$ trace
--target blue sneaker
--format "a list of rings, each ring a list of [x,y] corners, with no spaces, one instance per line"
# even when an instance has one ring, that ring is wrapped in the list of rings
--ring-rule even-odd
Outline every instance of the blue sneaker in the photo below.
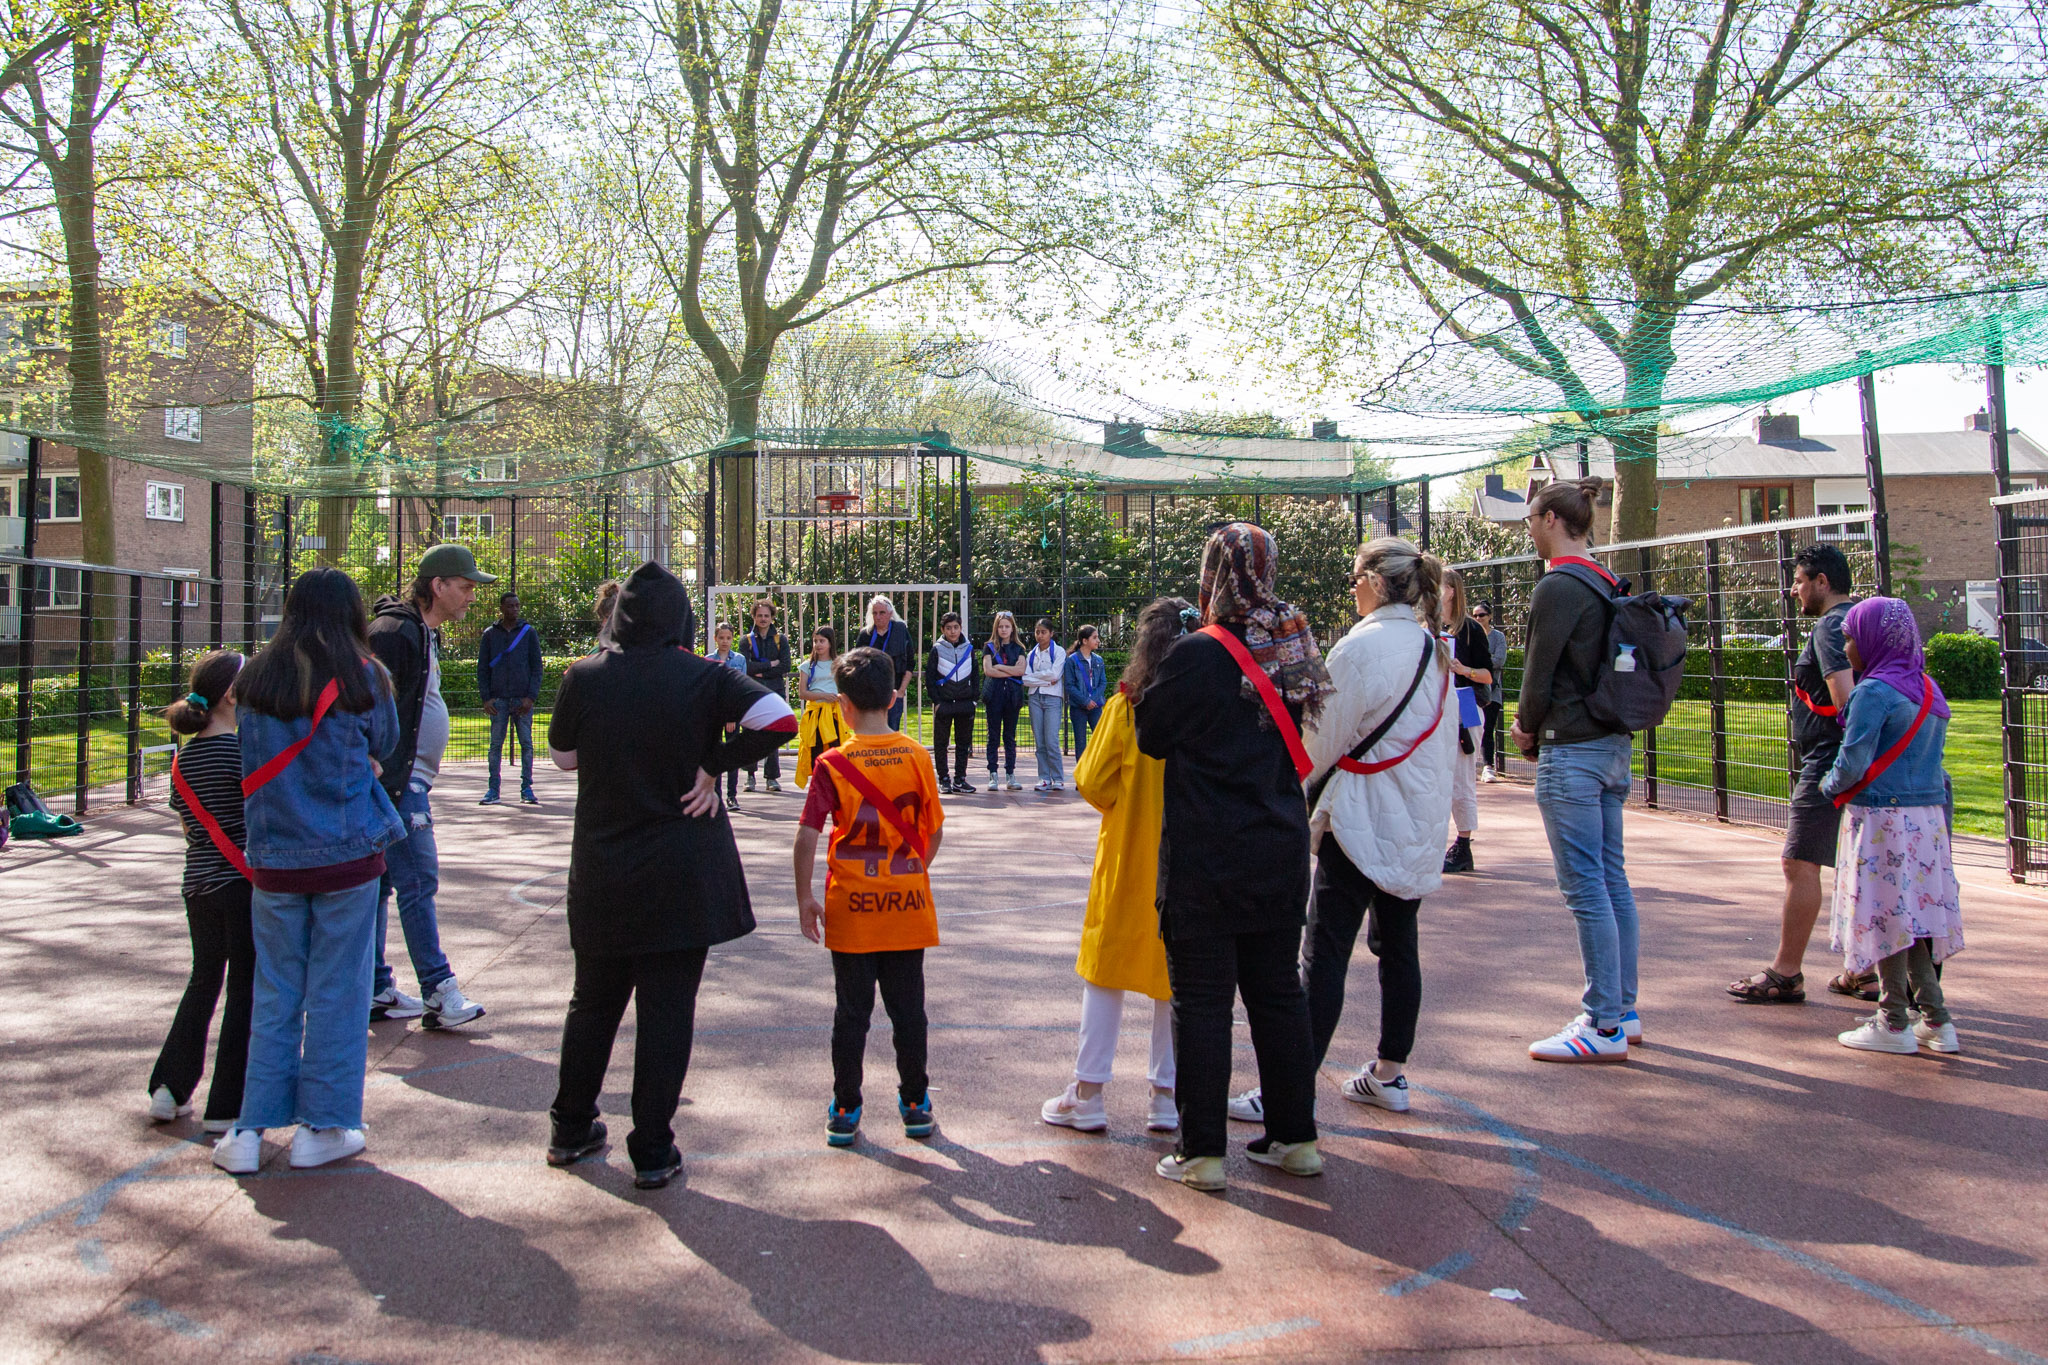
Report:
[[[483,806],[493,806],[502,804],[498,791],[488,791],[478,803]]]
[[[899,1098],[898,1105],[906,1136],[915,1139],[929,1138],[934,1131],[935,1121],[931,1099],[928,1092],[915,1107]]]
[[[860,1105],[849,1111],[840,1108],[833,1102],[828,1102],[827,1135],[828,1145],[835,1147],[851,1147],[857,1139],[862,1110]]]

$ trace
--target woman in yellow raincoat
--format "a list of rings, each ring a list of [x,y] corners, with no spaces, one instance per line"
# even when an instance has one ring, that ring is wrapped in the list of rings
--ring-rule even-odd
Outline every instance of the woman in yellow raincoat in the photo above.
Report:
[[[1148,605],[1139,617],[1130,657],[1115,695],[1108,700],[1075,772],[1077,790],[1103,815],[1076,968],[1084,983],[1079,1047],[1073,1082],[1040,1109],[1046,1123],[1090,1132],[1108,1127],[1102,1092],[1111,1075],[1126,991],[1140,992],[1154,1004],[1148,1074],[1152,1087],[1147,1128],[1167,1133],[1178,1129],[1169,981],[1155,903],[1163,806],[1163,763],[1139,753],[1131,706],[1185,626],[1181,612],[1193,610],[1182,598],[1161,598]]]
[[[837,638],[832,627],[820,625],[812,634],[812,655],[797,670],[800,699],[803,705],[799,726],[798,746],[794,779],[799,788],[807,787],[810,774],[818,759],[826,750],[838,747],[846,735],[842,714],[837,703],[837,685],[833,675]]]

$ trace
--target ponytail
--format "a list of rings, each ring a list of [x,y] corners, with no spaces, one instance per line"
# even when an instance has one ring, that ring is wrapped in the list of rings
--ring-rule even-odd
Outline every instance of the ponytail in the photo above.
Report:
[[[1367,542],[1358,552],[1354,569],[1361,574],[1370,574],[1377,582],[1382,602],[1410,606],[1436,643],[1440,662],[1448,660],[1448,652],[1438,635],[1446,571],[1440,559],[1404,539],[1383,537]]]
[[[1554,481],[1537,490],[1530,503],[1530,515],[1534,517],[1549,513],[1555,513],[1572,539],[1585,539],[1591,531],[1595,508],[1602,486],[1601,479],[1590,477],[1574,481]]]
[[[244,656],[235,651],[215,650],[199,656],[188,675],[188,693],[165,709],[162,715],[175,734],[196,735],[212,721],[214,711],[228,696],[244,662]]]

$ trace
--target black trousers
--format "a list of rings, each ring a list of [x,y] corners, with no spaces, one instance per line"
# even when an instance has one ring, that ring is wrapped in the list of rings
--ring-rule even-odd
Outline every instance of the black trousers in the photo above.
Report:
[[[956,782],[964,783],[972,751],[973,711],[969,709],[957,714],[938,713],[935,718],[934,735],[934,757],[936,772],[942,780],[948,774],[947,759],[950,739],[954,749],[953,777]]]
[[[1299,930],[1281,929],[1254,933],[1165,937],[1165,947],[1171,988],[1180,1132],[1178,1151],[1185,1157],[1225,1156],[1227,1149],[1227,1110],[1232,1064],[1232,1009],[1234,997],[1243,997],[1257,1061],[1268,1136],[1288,1144],[1314,1139],[1314,1078],[1308,1008],[1297,967]]]
[[[191,974],[148,1083],[150,1093],[165,1085],[180,1105],[188,1103],[203,1073],[208,1029],[225,980],[226,998],[204,1119],[235,1119],[240,1113],[249,1045],[255,956],[251,925],[251,884],[239,879],[228,885],[185,897],[192,956]]]
[[[779,781],[781,774],[779,755],[780,749],[768,753],[760,763],[747,765],[746,770],[750,777],[760,771],[765,776],[766,780]]]
[[[1387,1061],[1405,1064],[1413,1047],[1421,996],[1417,923],[1420,901],[1391,897],[1356,868],[1332,834],[1326,833],[1319,843],[1308,921],[1301,944],[1300,976],[1309,1001],[1315,1064],[1321,1066],[1342,1013],[1349,962],[1361,923],[1366,926],[1368,948],[1378,960],[1382,1021],[1377,1056]]]
[[[700,948],[658,953],[613,956],[575,955],[573,992],[563,1031],[558,1090],[550,1112],[557,1135],[579,1137],[600,1116],[597,1104],[628,997],[636,997],[636,1032],[631,1103],[634,1126],[626,1147],[637,1171],[664,1166],[674,1143],[672,1123],[687,1070],[693,1038],[694,1009],[708,950]]]
[[[997,772],[998,740],[1002,743],[1005,762],[1001,770],[1006,774],[1014,774],[1016,767],[1016,735],[1018,718],[1023,708],[1022,702],[1011,705],[986,705],[988,769],[992,775]]]
[[[1503,704],[1499,702],[1488,702],[1483,708],[1483,726],[1481,744],[1481,761],[1483,766],[1500,767],[1502,754],[1502,732],[1501,725]]]
[[[924,1005],[923,949],[860,953],[832,952],[836,1000],[832,1034],[834,1101],[843,1110],[861,1106],[865,1048],[877,986],[891,1023],[901,1099],[908,1104],[921,1101],[927,1096],[928,1023]]]

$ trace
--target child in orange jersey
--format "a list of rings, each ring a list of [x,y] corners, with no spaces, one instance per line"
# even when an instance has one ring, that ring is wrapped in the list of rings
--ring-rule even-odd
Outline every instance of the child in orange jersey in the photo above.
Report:
[[[803,933],[831,950],[837,997],[832,1040],[834,1096],[828,1107],[827,1143],[850,1147],[858,1137],[865,1044],[877,985],[892,1025],[899,1080],[898,1108],[907,1137],[928,1138],[935,1126],[926,1073],[927,1023],[924,1008],[923,952],[939,943],[927,866],[939,851],[943,814],[935,769],[924,745],[888,727],[896,681],[894,663],[879,650],[863,646],[846,652],[833,667],[838,699],[850,737],[817,760],[794,847],[796,889]],[[820,835],[829,821],[834,826],[827,850],[825,900],[813,893],[813,871]]]

